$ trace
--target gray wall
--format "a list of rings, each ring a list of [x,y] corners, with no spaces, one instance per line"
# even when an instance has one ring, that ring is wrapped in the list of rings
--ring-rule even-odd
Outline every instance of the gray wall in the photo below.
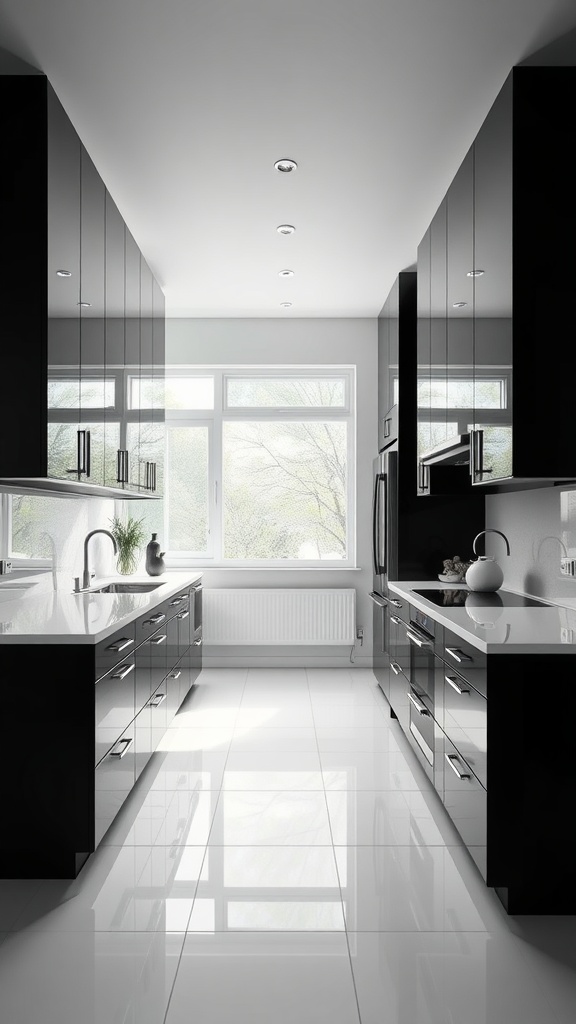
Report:
[[[504,588],[545,598],[562,605],[576,607],[576,579],[568,579],[560,575],[560,559],[564,554],[576,559],[576,486],[555,486],[486,496],[486,526],[503,531],[510,543],[511,555],[506,557],[504,543],[501,538],[488,536],[487,553],[495,555],[504,572]]]

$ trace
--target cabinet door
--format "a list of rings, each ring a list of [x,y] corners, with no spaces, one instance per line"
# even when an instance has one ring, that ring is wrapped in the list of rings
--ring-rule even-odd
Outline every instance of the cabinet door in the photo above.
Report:
[[[430,394],[431,357],[431,305],[430,286],[431,232],[430,227],[418,247],[417,258],[418,273],[417,284],[417,438],[416,494],[425,496],[429,491],[428,479],[429,472],[420,461],[422,454],[432,447]]]
[[[47,343],[48,383],[48,476],[70,480],[78,477],[77,432],[80,427],[81,409],[80,376],[80,250],[81,143],[78,136],[52,88],[48,85],[48,320]]]
[[[388,404],[389,392],[390,358],[390,322],[388,314],[388,307],[389,299],[387,299],[378,319],[378,446],[379,450],[386,446],[387,440],[385,433],[385,423],[386,413],[390,407]]]
[[[124,661],[117,665],[96,683],[95,692],[95,764],[98,764],[133,720],[135,715],[135,696],[134,655],[130,654]]]
[[[139,419],[138,442],[134,441],[134,445],[137,462],[137,479],[141,490],[153,492],[156,490],[157,469],[155,435],[155,425],[153,417],[154,393],[153,340],[152,316],[153,312],[153,275],[142,256],[140,262],[140,346],[139,369],[140,374],[139,401]]]
[[[450,741],[463,756],[483,786],[487,789],[487,700],[473,688],[469,682],[455,671],[445,666],[443,673],[443,728]]]
[[[156,463],[155,486],[157,495],[164,494],[164,466],[166,438],[165,433],[165,298],[158,283],[154,278],[153,282],[152,305],[152,322],[153,400],[152,420],[153,424],[153,441],[154,447],[153,458]]]
[[[444,785],[443,802],[448,813],[485,880],[487,872],[487,793],[474,774],[470,766],[455,747],[445,737],[444,748]]]
[[[106,485],[116,487],[126,487],[128,483],[128,472],[126,442],[126,427],[124,383],[125,345],[124,329],[125,243],[125,226],[119,210],[107,191],[105,197],[105,369],[106,390],[105,397],[105,441],[106,455],[104,471]]]
[[[474,264],[474,243],[473,224],[474,202],[474,179],[473,150],[469,150],[447,194],[447,268],[446,291],[447,296],[446,381],[446,433],[448,437],[468,432],[471,412],[474,401],[474,306],[473,302],[474,280],[470,275]]]
[[[126,226],[125,231],[125,361],[127,376],[127,415],[126,448],[128,452],[128,490],[135,491],[139,490],[139,454],[141,394],[140,371],[140,252],[132,235]]]
[[[513,475],[512,400],[512,141],[511,118],[512,88],[510,80],[500,94],[476,138],[474,149],[475,192],[474,199],[474,251],[473,272],[475,337],[474,428],[478,433],[473,437],[473,483],[490,483]]]
[[[81,203],[80,294],[80,380],[80,415],[81,423],[94,420],[100,429],[95,432],[90,428],[90,449],[85,478],[94,483],[103,484],[105,475],[104,410],[106,404],[105,387],[105,343],[104,320],[105,270],[105,188],[99,173],[83,145],[81,151]]]
[[[445,199],[441,204],[431,223],[430,260],[430,375],[429,394],[425,397],[429,406],[431,447],[435,447],[455,432],[447,420],[447,362],[448,358],[447,347],[447,200]]]
[[[135,780],[135,726],[133,722],[119,738],[113,747],[104,757],[95,770],[95,844],[99,843],[134,786]]]

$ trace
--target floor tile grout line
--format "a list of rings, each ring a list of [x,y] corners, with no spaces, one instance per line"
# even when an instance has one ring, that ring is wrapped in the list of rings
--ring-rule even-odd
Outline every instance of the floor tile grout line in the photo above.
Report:
[[[166,1024],[171,1002],[181,965],[189,927],[193,912],[202,872],[208,849],[208,845],[214,822],[218,805],[220,801],[223,790],[223,786],[226,767],[230,754],[230,744],[229,744],[224,764],[221,778],[221,782],[216,799],[214,810],[214,814],[211,821],[209,830],[200,867],[198,871],[198,877],[190,910],[187,920],[186,927],[183,937],[182,945],[169,994],[163,1019],[163,1024]],[[249,669],[246,669],[243,682],[242,691],[236,712],[235,723],[236,723],[241,705]],[[209,792],[216,792],[214,789]]]

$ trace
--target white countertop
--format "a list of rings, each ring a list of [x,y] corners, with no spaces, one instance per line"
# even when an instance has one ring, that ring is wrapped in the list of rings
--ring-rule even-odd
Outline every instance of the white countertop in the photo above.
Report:
[[[177,571],[164,572],[161,577],[151,577],[145,574],[136,574],[132,576],[112,576],[93,581],[90,590],[76,593],[62,589],[55,589],[52,574],[27,575],[25,579],[10,575],[0,578],[0,643],[21,644],[96,644],[136,618],[150,611],[181,589],[197,581],[201,576],[201,572]],[[157,582],[162,585],[147,593],[117,594],[94,593],[94,589],[111,582]]]
[[[465,584],[448,584],[437,581],[393,581],[388,584],[390,590],[420,610],[430,613],[431,617],[485,653],[513,654],[560,653],[576,653],[576,613],[574,609],[552,604],[524,607],[483,607],[478,603],[473,606],[438,606],[413,592],[420,589],[451,590],[470,590]],[[476,598],[482,599],[482,595],[475,593]]]

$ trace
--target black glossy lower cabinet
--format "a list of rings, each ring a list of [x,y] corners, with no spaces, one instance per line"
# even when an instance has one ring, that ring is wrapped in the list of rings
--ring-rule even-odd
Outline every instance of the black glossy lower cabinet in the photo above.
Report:
[[[18,685],[8,687],[0,727],[0,764],[4,776],[2,828],[0,832],[0,878],[73,878],[102,839],[152,756],[201,669],[201,619],[191,616],[195,592],[189,585],[173,598],[99,644],[7,644],[0,646],[0,665],[4,679],[18,680]]]
[[[432,765],[417,736],[426,731],[410,729],[418,710],[406,705],[406,692],[411,683],[416,656],[397,675],[389,668],[389,704],[415,754],[434,785],[440,799],[487,885],[492,886],[509,914],[576,914],[576,833],[573,818],[576,765],[571,709],[575,659],[573,654],[492,653],[487,656],[440,626],[435,639],[434,695],[427,707],[432,710],[434,739]]]

